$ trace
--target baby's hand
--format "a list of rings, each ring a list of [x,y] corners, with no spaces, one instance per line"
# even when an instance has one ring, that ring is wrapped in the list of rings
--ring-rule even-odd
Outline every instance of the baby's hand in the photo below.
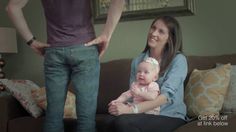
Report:
[[[107,105],[111,106],[109,105],[114,105],[118,103],[122,103],[118,100],[114,100],[112,101]]]
[[[131,90],[131,94],[134,95],[139,95],[141,92],[141,90],[137,88],[132,88]]]

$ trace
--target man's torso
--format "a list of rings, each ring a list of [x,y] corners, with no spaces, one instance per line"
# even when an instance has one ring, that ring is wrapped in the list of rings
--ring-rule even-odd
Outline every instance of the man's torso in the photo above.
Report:
[[[81,44],[89,41],[95,38],[94,28],[93,27],[92,22],[91,1],[89,0],[41,0],[44,8],[45,18],[46,16],[47,29],[48,43],[52,46],[68,46],[76,44]]]

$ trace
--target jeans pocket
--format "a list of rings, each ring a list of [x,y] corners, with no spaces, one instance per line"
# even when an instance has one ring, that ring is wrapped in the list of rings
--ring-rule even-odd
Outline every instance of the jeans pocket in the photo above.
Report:
[[[83,60],[94,59],[98,59],[99,54],[97,48],[97,46],[85,46],[81,47],[78,47],[72,50],[74,51],[71,53],[71,56],[75,59]]]
[[[63,51],[58,50],[53,48],[47,48],[46,50],[45,48],[44,63],[45,66],[48,65],[46,66],[51,65],[55,65],[64,63]]]

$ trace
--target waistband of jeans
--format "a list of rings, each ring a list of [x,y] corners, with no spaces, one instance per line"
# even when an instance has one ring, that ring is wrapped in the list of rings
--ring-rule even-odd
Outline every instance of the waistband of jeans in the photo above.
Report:
[[[57,50],[62,49],[71,49],[80,48],[84,48],[97,49],[97,45],[87,46],[86,46],[83,44],[74,44],[69,46],[65,46],[51,47],[44,48],[47,50],[54,49],[59,49]]]

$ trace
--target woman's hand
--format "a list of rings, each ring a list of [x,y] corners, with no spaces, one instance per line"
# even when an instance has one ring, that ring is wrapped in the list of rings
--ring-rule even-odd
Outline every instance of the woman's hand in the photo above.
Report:
[[[117,103],[113,105],[109,105],[108,111],[111,115],[115,115],[116,116],[124,114],[133,113],[131,106],[123,104],[124,103]]]

